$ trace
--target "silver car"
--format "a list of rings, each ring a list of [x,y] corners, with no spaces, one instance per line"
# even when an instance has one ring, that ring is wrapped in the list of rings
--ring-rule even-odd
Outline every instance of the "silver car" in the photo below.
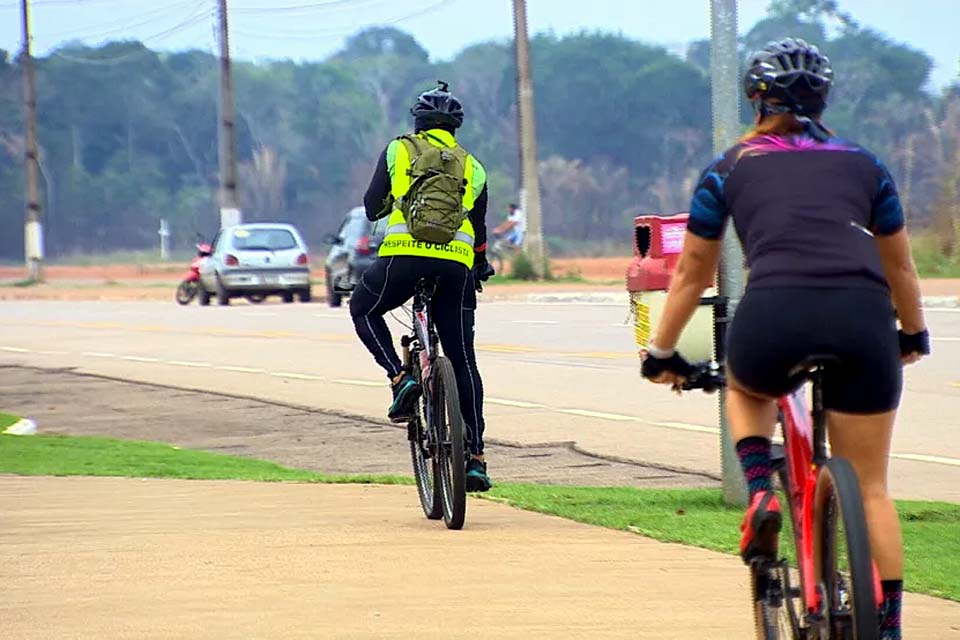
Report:
[[[219,231],[212,244],[212,254],[200,264],[200,305],[208,305],[214,294],[219,305],[228,305],[231,298],[242,296],[257,302],[270,295],[280,295],[285,302],[293,302],[295,294],[303,303],[311,300],[309,253],[305,243],[296,228],[289,224],[271,223],[255,223],[223,228]]]

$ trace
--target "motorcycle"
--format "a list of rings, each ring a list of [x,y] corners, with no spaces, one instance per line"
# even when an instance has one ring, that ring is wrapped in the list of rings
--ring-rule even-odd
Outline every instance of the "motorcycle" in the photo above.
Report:
[[[197,251],[197,256],[192,260],[189,270],[185,275],[183,279],[178,286],[176,293],[176,301],[181,305],[187,305],[198,295],[201,286],[199,269],[203,260],[212,254],[212,249],[210,245],[206,243],[200,243],[196,245]],[[247,301],[253,304],[258,304],[264,301],[266,297],[264,294],[254,293],[243,296]]]
[[[188,271],[178,286],[176,293],[176,301],[181,305],[188,305],[198,294],[200,290],[200,275],[199,271],[202,261],[211,255],[212,249],[210,245],[206,243],[196,244],[197,254],[191,263]]]

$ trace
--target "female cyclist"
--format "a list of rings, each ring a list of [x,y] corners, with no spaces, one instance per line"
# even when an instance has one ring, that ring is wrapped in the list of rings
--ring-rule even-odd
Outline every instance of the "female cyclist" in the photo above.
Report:
[[[661,323],[643,361],[643,375],[657,383],[678,384],[690,368],[674,348],[717,268],[724,225],[730,216],[747,258],[750,279],[727,336],[728,410],[730,429],[749,486],[750,504],[742,526],[741,554],[745,561],[760,554],[774,556],[782,515],[770,481],[770,441],[776,422],[775,398],[793,390],[789,373],[809,355],[835,355],[840,362],[825,373],[824,396],[832,452],[849,460],[860,479],[872,550],[882,582],[881,638],[899,640],[903,557],[899,520],[887,488],[887,470],[892,431],[902,388],[902,367],[929,353],[929,337],[922,312],[918,278],[911,256],[903,211],[891,176],[882,163],[865,149],[835,137],[819,122],[834,76],[828,59],[805,41],[787,38],[751,55],[743,83],[756,114],[754,129],[705,169],[695,190],[682,254],[672,281]],[[902,326],[898,336],[894,308]]]

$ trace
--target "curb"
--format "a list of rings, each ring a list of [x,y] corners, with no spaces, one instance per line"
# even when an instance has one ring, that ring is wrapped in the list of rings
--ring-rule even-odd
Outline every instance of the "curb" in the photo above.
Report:
[[[617,292],[604,293],[586,292],[564,292],[566,293],[532,294],[526,296],[524,302],[538,304],[592,304],[611,305],[618,304],[629,305],[629,294]],[[923,307],[930,309],[960,308],[960,296],[924,296],[923,301]]]
[[[923,306],[926,308],[956,308],[960,307],[960,296],[928,296],[923,298]]]
[[[13,435],[35,435],[37,432],[37,425],[33,420],[27,419],[21,419],[20,421],[3,430],[2,434]]]

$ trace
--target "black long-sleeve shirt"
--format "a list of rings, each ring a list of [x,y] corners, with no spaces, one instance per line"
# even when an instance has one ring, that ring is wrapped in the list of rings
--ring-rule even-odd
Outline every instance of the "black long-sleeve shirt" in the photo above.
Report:
[[[385,148],[380,157],[364,197],[364,205],[367,218],[372,221],[377,219],[377,215],[381,212],[390,192],[391,185],[387,162],[387,149]],[[482,191],[475,200],[473,209],[469,210],[469,218],[474,228],[475,235],[474,244],[475,251],[485,251],[487,242],[486,217],[488,202],[488,189],[485,183]]]

